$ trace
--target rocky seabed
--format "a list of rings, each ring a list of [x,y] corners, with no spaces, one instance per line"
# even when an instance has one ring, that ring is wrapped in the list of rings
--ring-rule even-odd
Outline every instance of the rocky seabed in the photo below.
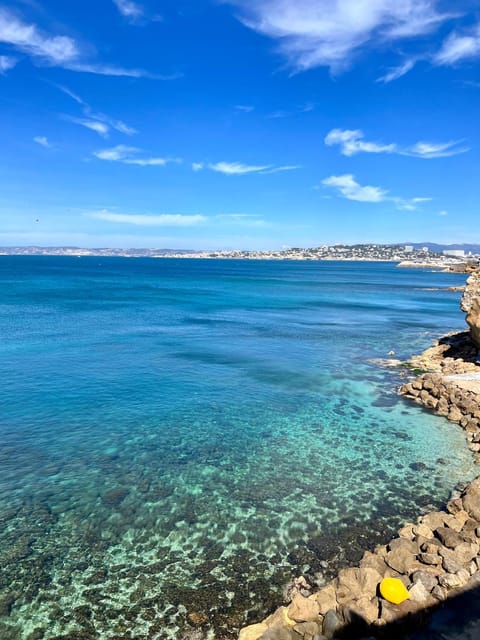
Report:
[[[297,579],[290,593],[291,603],[281,607],[265,620],[241,630],[239,640],[329,640],[340,636],[348,629],[358,628],[357,638],[392,637],[392,624],[407,631],[413,620],[416,627],[429,617],[427,611],[466,591],[480,586],[480,475],[471,483],[454,491],[444,511],[431,512],[403,526],[388,544],[376,547],[373,552],[366,551],[358,567],[342,569],[336,578],[315,593],[304,578]],[[480,463],[480,387],[478,355],[480,330],[480,271],[469,276],[462,302],[462,310],[467,313],[468,332],[445,337],[424,353],[412,360],[411,367],[428,369],[415,379],[402,386],[399,393],[458,424],[464,429],[471,449]],[[400,579],[409,592],[409,599],[398,605],[389,603],[379,593],[379,584],[386,576]]]

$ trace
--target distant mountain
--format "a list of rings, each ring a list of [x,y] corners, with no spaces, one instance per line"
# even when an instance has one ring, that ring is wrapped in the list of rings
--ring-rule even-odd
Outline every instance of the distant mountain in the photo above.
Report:
[[[416,249],[421,249],[426,246],[431,251],[440,253],[445,250],[464,250],[467,255],[469,251],[475,254],[480,253],[480,244],[439,244],[430,242],[418,243],[408,242],[404,245],[409,245],[414,247]]]

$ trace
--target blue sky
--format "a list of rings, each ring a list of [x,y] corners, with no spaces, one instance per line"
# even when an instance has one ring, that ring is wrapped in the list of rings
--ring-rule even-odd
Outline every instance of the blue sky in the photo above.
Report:
[[[340,243],[427,241],[480,243],[480,125],[480,2],[469,0],[442,2],[438,0],[141,0],[23,0],[0,2],[0,98],[1,120],[0,189],[0,245],[70,245],[90,247],[231,248],[272,248]]]

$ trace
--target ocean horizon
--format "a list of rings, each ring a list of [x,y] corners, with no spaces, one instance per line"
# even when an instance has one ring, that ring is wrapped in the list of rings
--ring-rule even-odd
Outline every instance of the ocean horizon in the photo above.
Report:
[[[115,639],[234,639],[242,625],[259,620],[281,603],[286,585],[301,574],[320,585],[340,568],[357,562],[365,549],[386,541],[403,522],[444,503],[455,485],[476,476],[475,462],[460,427],[410,404],[396,393],[407,371],[380,365],[390,355],[403,362],[446,332],[466,328],[458,308],[460,294],[445,288],[464,284],[464,275],[397,268],[394,263],[310,262],[82,257],[0,256],[1,405],[0,438],[0,637],[4,640]]]

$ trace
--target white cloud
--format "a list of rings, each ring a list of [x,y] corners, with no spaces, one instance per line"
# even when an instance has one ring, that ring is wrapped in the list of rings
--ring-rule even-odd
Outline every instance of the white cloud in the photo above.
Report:
[[[75,59],[79,56],[80,52],[74,39],[67,36],[51,36],[40,31],[36,25],[24,23],[18,19],[11,13],[4,9],[0,9],[0,41],[11,45],[33,57],[38,58],[48,63],[62,66],[67,62]]]
[[[357,182],[352,174],[346,174],[338,176],[331,176],[323,180],[322,184],[326,186],[336,188],[342,196],[350,200],[362,202],[383,202],[387,197],[388,191],[384,190],[379,187],[369,186],[362,186]]]
[[[228,175],[242,175],[254,173],[265,175],[285,171],[295,170],[300,168],[300,166],[294,165],[289,165],[276,167],[272,165],[249,165],[237,162],[226,162],[221,162],[208,164],[208,168],[214,171]],[[191,166],[195,170],[199,170],[205,166],[201,163],[195,163]]]
[[[389,195],[389,191],[377,186],[363,186],[358,183],[352,174],[345,174],[338,176],[330,176],[322,181],[322,185],[337,189],[340,195],[349,200],[372,203],[393,202],[397,209],[411,211],[416,210],[420,204],[431,200],[431,198],[418,197],[407,199]]]
[[[446,216],[448,215],[448,211],[444,210],[440,211],[438,215],[442,216]]]
[[[171,79],[167,76],[155,76],[141,69],[129,69],[101,63],[87,63],[83,60],[82,51],[73,37],[62,35],[53,35],[46,33],[36,25],[24,22],[11,12],[4,8],[0,8],[0,43],[5,43],[30,56],[33,62],[46,65],[57,66],[74,71],[113,76],[122,76],[138,78],[143,77],[154,77],[158,79]]]
[[[441,143],[419,142],[412,146],[401,151],[402,154],[412,156],[429,159],[445,157],[449,157],[467,152],[469,151],[469,148],[464,146],[459,146],[463,141],[450,141],[445,143]]]
[[[0,56],[0,75],[4,75],[6,72],[15,67],[18,61],[17,59],[11,56],[1,55]]]
[[[280,51],[296,71],[301,71],[325,65],[335,72],[347,67],[362,48],[389,44],[434,32],[442,23],[454,16],[437,11],[438,0],[224,0],[240,9],[240,19],[246,26],[278,41]]]
[[[164,76],[150,73],[142,69],[130,69],[109,64],[95,63],[71,62],[63,65],[68,70],[84,73],[117,77],[145,78],[166,80],[175,79],[179,77],[178,75]]]
[[[384,76],[378,78],[378,82],[388,83],[396,80],[406,75],[409,71],[413,69],[417,61],[418,60],[412,59],[408,59],[402,64],[396,67],[391,68]]]
[[[192,169],[195,173],[196,172],[203,170],[205,166],[204,163],[200,162],[195,162],[193,163],[192,164]]]
[[[105,210],[94,212],[86,214],[90,217],[103,220],[109,222],[121,224],[127,224],[139,226],[163,226],[184,227],[197,225],[204,222],[208,219],[202,215],[191,215],[171,214],[151,215],[129,214],[116,213]]]
[[[253,111],[254,111],[255,107],[247,105],[236,105],[235,108],[237,111],[245,113],[249,113]]]
[[[93,120],[89,120],[67,116],[64,118],[75,124],[77,124],[95,132],[104,138],[108,137],[108,134],[110,130],[109,126],[104,123],[97,121]]]
[[[214,171],[222,173],[228,175],[242,175],[252,173],[257,173],[271,168],[271,165],[248,165],[237,162],[230,163],[228,162],[220,162],[216,163],[207,165]]]
[[[135,156],[143,150],[137,148],[124,145],[118,145],[112,148],[96,151],[92,154],[100,160],[115,162],[120,162],[125,164],[143,166],[164,166],[169,163],[174,162],[180,162],[180,159],[175,159],[159,157],[148,157],[144,158]]]
[[[43,136],[37,136],[33,138],[34,142],[46,148],[50,148],[52,146],[51,145],[48,140],[47,137]]]
[[[338,145],[342,154],[346,156],[352,156],[358,153],[394,153],[428,159],[453,156],[469,151],[469,147],[459,146],[462,141],[451,141],[444,143],[434,143],[421,141],[409,147],[402,147],[395,143],[386,144],[366,141],[363,131],[359,130],[344,130],[336,128],[330,131],[325,138],[324,142],[328,146]]]
[[[394,153],[397,149],[397,144],[381,144],[364,141],[364,133],[360,130],[344,130],[336,128],[330,131],[325,138],[325,144],[328,146],[340,145],[341,149],[341,153],[346,156],[351,156],[361,152],[372,153]]]
[[[134,20],[139,18],[144,15],[144,9],[140,4],[136,3],[131,0],[112,0],[115,5],[120,13],[126,18]]]
[[[468,35],[461,35],[455,32],[451,33],[444,42],[439,52],[433,58],[434,63],[438,65],[452,65],[464,60],[480,58],[480,23],[474,27]]]

